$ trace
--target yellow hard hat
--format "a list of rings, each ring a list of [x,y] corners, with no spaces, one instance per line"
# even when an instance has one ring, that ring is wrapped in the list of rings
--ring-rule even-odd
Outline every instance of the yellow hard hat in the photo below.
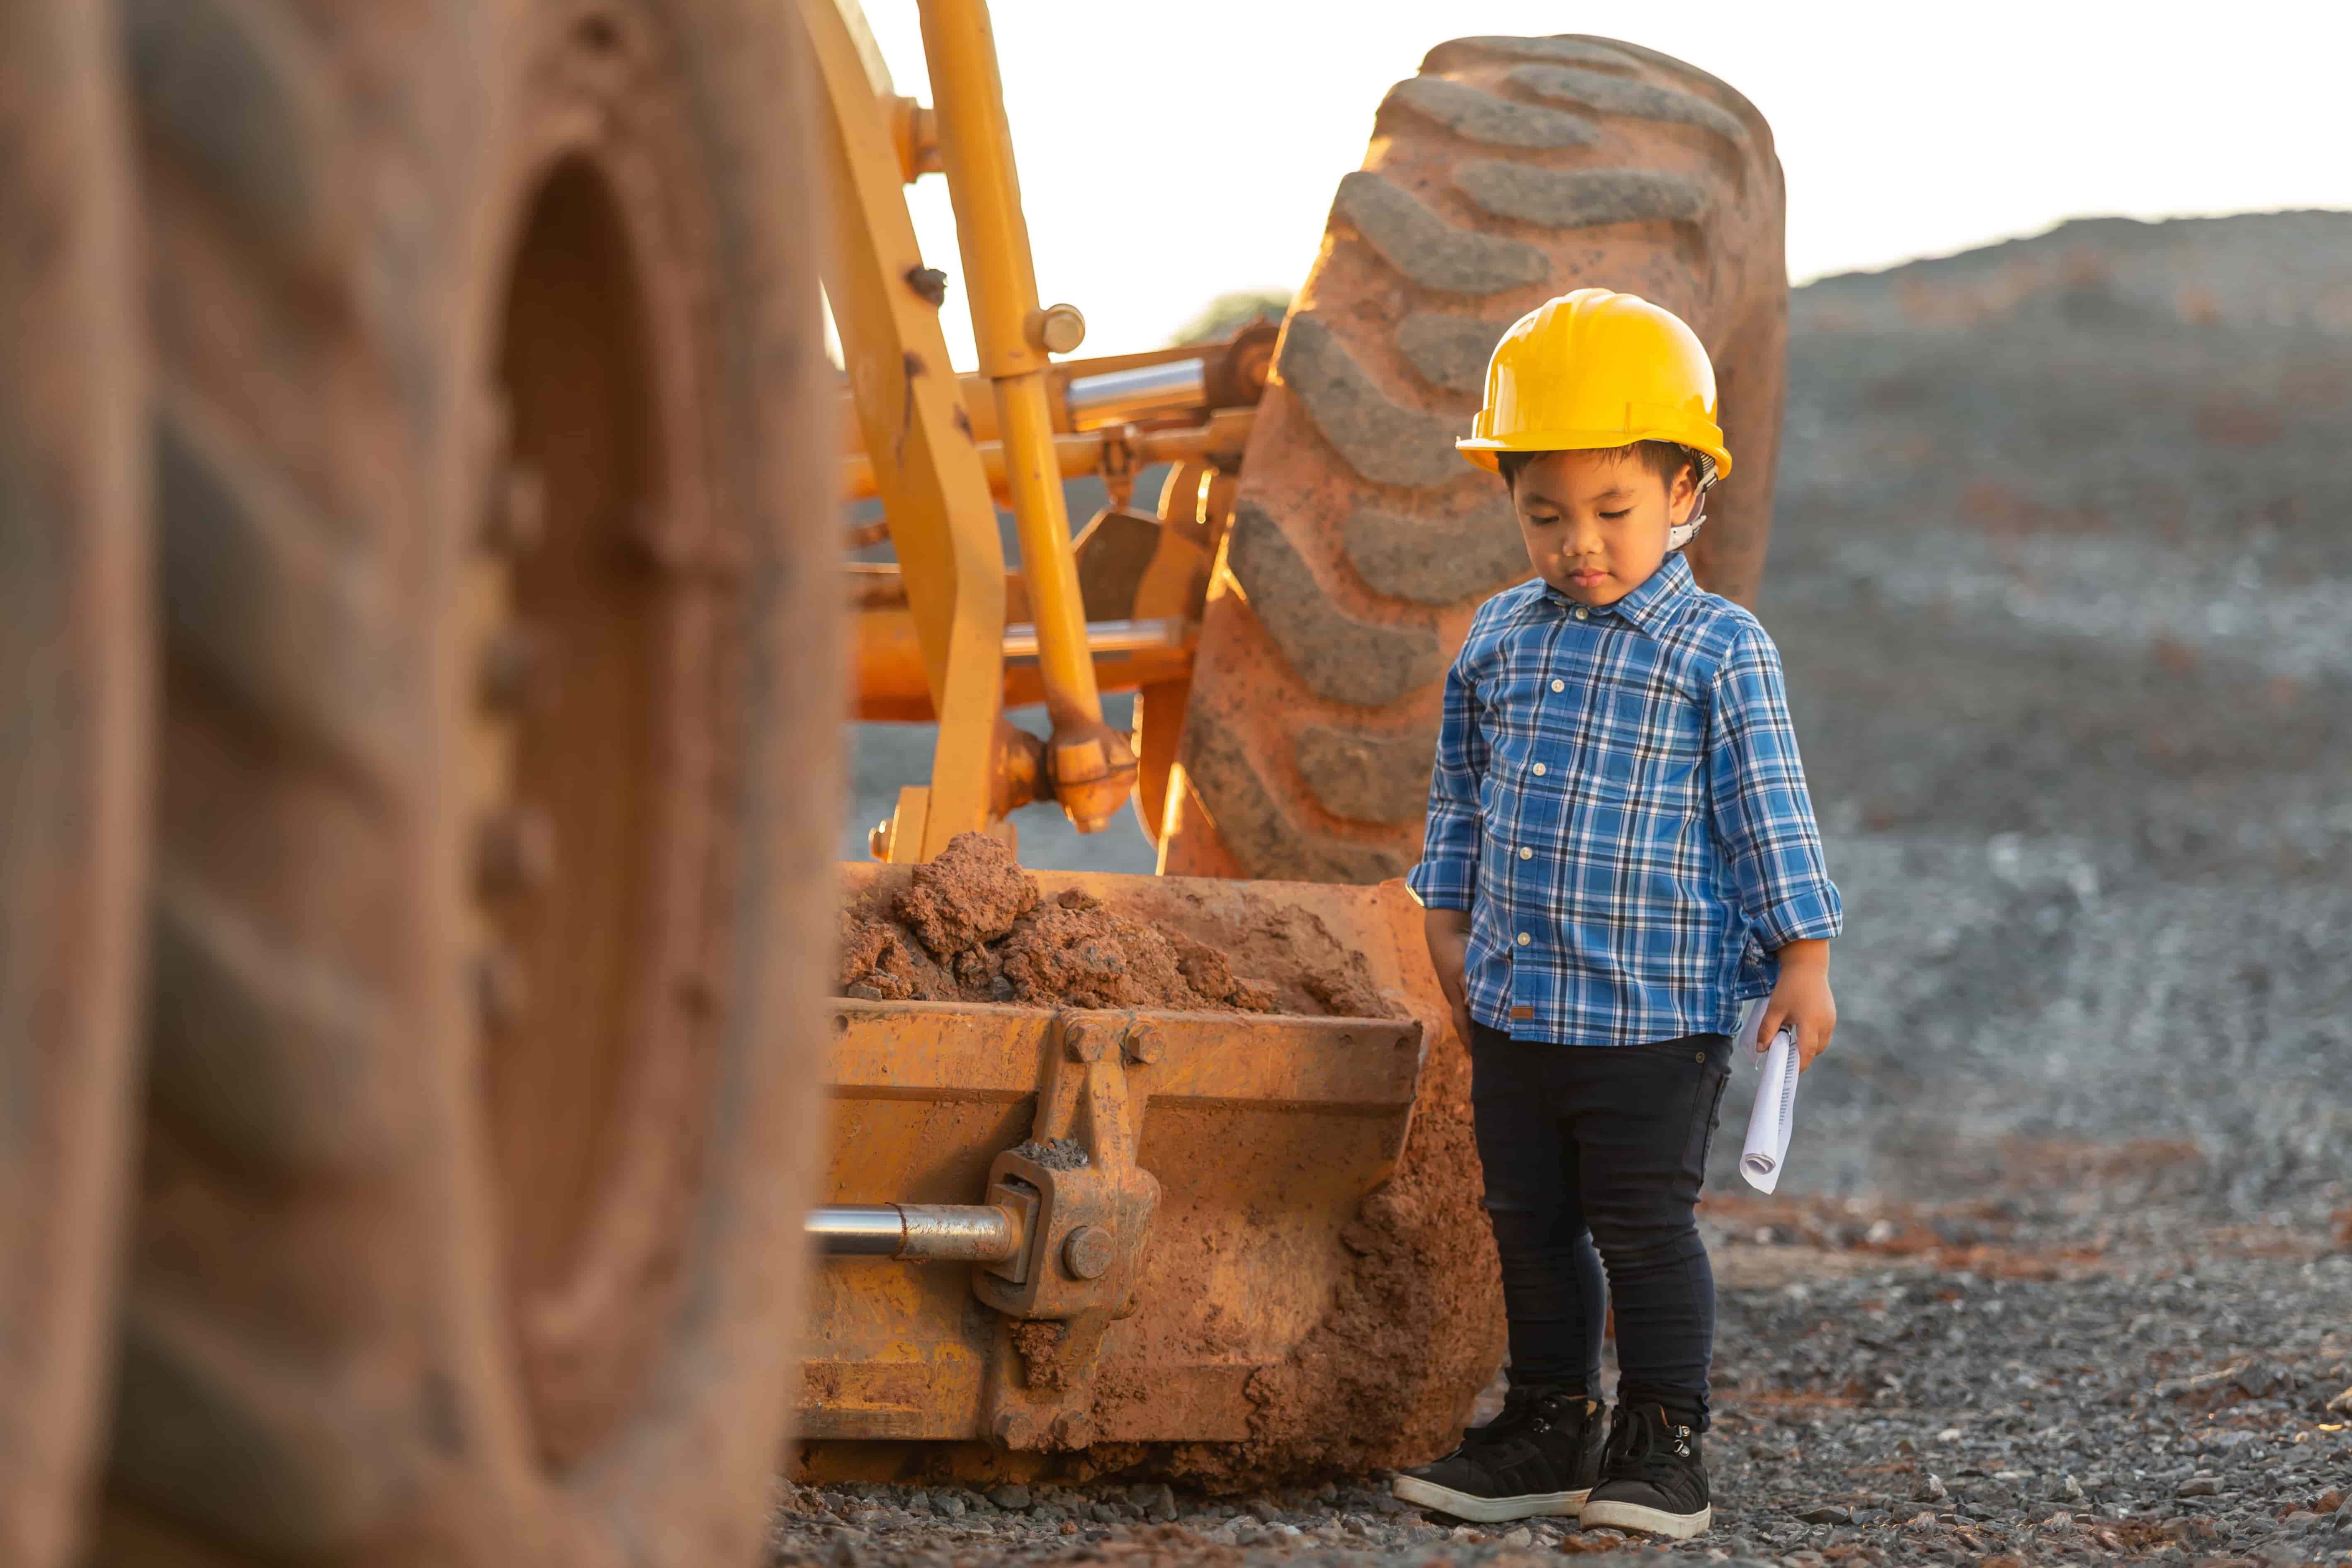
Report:
[[[1672,312],[1633,295],[1589,287],[1549,300],[1516,321],[1498,342],[1487,370],[1485,402],[1469,437],[1455,443],[1469,462],[1496,472],[1498,452],[1607,448],[1661,439],[1690,447],[1714,459],[1714,479],[1728,475],[1732,462],[1717,421],[1717,381],[1706,350],[1691,329]]]

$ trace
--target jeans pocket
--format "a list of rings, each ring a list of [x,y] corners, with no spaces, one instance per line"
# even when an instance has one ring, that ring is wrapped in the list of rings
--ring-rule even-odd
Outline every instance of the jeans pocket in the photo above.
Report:
[[[1703,1083],[1697,1100],[1686,1157],[1688,1173],[1696,1182],[1703,1185],[1715,1133],[1719,1124],[1721,1105],[1727,1090],[1730,1075],[1727,1069],[1710,1068],[1707,1075],[1712,1083]],[[1696,1114],[1700,1106],[1704,1107],[1703,1114]]]

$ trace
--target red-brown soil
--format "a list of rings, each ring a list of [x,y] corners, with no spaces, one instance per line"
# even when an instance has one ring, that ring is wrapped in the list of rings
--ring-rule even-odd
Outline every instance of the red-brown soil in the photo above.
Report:
[[[1287,930],[1252,955],[1270,970],[1265,978],[1236,973],[1234,955],[1160,921],[1130,919],[1079,888],[1047,898],[1001,842],[980,833],[959,834],[937,859],[915,868],[908,886],[869,888],[842,910],[839,993],[869,999],[1011,1003],[1028,1005],[1220,1012],[1303,1012],[1318,1016],[1381,1016],[1391,1011],[1373,986],[1360,959],[1315,927],[1312,954],[1301,954]]]

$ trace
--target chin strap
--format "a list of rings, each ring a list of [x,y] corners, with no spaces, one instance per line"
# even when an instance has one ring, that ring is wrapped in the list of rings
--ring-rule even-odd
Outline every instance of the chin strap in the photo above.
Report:
[[[1695,539],[1706,523],[1705,509],[1707,494],[1717,480],[1717,466],[1714,458],[1706,454],[1685,448],[1693,460],[1697,475],[1697,491],[1688,521],[1682,524],[1670,527],[1666,547],[1670,552],[1682,551]]]

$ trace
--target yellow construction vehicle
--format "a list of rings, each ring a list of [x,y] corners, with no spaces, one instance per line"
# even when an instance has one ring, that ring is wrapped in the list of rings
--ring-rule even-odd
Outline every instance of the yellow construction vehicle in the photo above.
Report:
[[[0,1560],[584,1564],[751,1562],[780,1458],[813,1475],[1152,1465],[1212,1483],[1417,1458],[1445,1440],[1501,1352],[1457,1041],[1397,877],[1416,853],[1440,673],[1480,600],[1526,570],[1495,487],[1454,455],[1489,345],[1514,316],[1580,283],[1636,290],[1690,321],[1716,357],[1738,467],[1694,555],[1702,582],[1744,598],[1762,568],[1784,321],[1780,173],[1762,119],[1730,88],[1647,48],[1583,37],[1454,39],[1389,91],[1280,336],[1079,362],[1079,314],[1036,300],[988,19],[980,0],[919,0],[932,103],[898,94],[849,0],[10,0],[0,31]],[[1277,1001],[1272,1013],[1129,1012],[843,997],[831,960],[842,899],[906,881],[961,832],[1001,835],[1025,803],[1100,830],[1134,801],[1164,876],[1038,879],[1246,961]],[[860,715],[939,721],[936,758],[875,836],[876,865],[835,863],[845,692]],[[938,321],[948,279],[916,249],[903,186],[934,170],[950,183],[981,363],[953,375]],[[843,500],[878,497],[896,560],[843,570]],[[1099,474],[1114,503],[1072,544],[1060,481]],[[1102,690],[1139,694],[1132,733],[1105,725]],[[820,287],[838,323],[846,378],[825,361]],[[1023,542],[1010,574],[995,531],[1001,496]],[[1004,709],[1042,700],[1050,732],[1024,733]],[[1172,465],[1154,507],[1130,491],[1153,463]]]
[[[1160,848],[1160,879],[1058,874],[1039,879],[1270,966],[1300,924],[1368,966],[1373,1016],[1276,1017],[838,999],[829,1038],[834,1118],[824,1200],[809,1222],[824,1247],[799,1421],[804,1474],[875,1476],[1153,1463],[1223,1480],[1396,1461],[1439,1447],[1500,1361],[1500,1321],[1465,1116],[1465,1066],[1399,875],[1416,854],[1443,658],[1485,595],[1528,574],[1507,509],[1451,451],[1494,339],[1520,310],[1584,281],[1650,292],[1700,323],[1719,355],[1748,489],[1726,499],[1697,565],[1712,585],[1748,594],[1761,561],[1784,303],[1777,166],[1756,113],[1721,84],[1643,49],[1590,38],[1468,38],[1441,47],[1382,103],[1368,168],[1342,181],[1328,237],[1277,343],[1266,327],[1216,343],[1075,362],[1082,315],[1037,298],[990,24],[982,0],[919,0],[932,103],[899,95],[852,5],[802,0],[825,107],[836,241],[826,277],[848,375],[845,493],[879,498],[895,563],[850,566],[857,714],[940,723],[930,778],[904,786],[846,891],[897,886],[961,832],[1010,835],[1009,814],[1045,802],[1097,832],[1129,802]],[[979,360],[975,374],[944,374],[943,275],[918,252],[901,187],[937,170],[949,183]],[[1111,500],[1072,543],[1062,482],[1099,474]],[[1101,691],[1139,693],[1132,735],[1105,725]],[[1172,464],[1154,514],[1131,504],[1137,472]],[[996,530],[1000,498],[1015,517],[1022,569],[1006,573]],[[1050,733],[1016,729],[1004,709],[1043,701]],[[1076,1143],[1075,1164],[1045,1160],[1055,1139]]]

